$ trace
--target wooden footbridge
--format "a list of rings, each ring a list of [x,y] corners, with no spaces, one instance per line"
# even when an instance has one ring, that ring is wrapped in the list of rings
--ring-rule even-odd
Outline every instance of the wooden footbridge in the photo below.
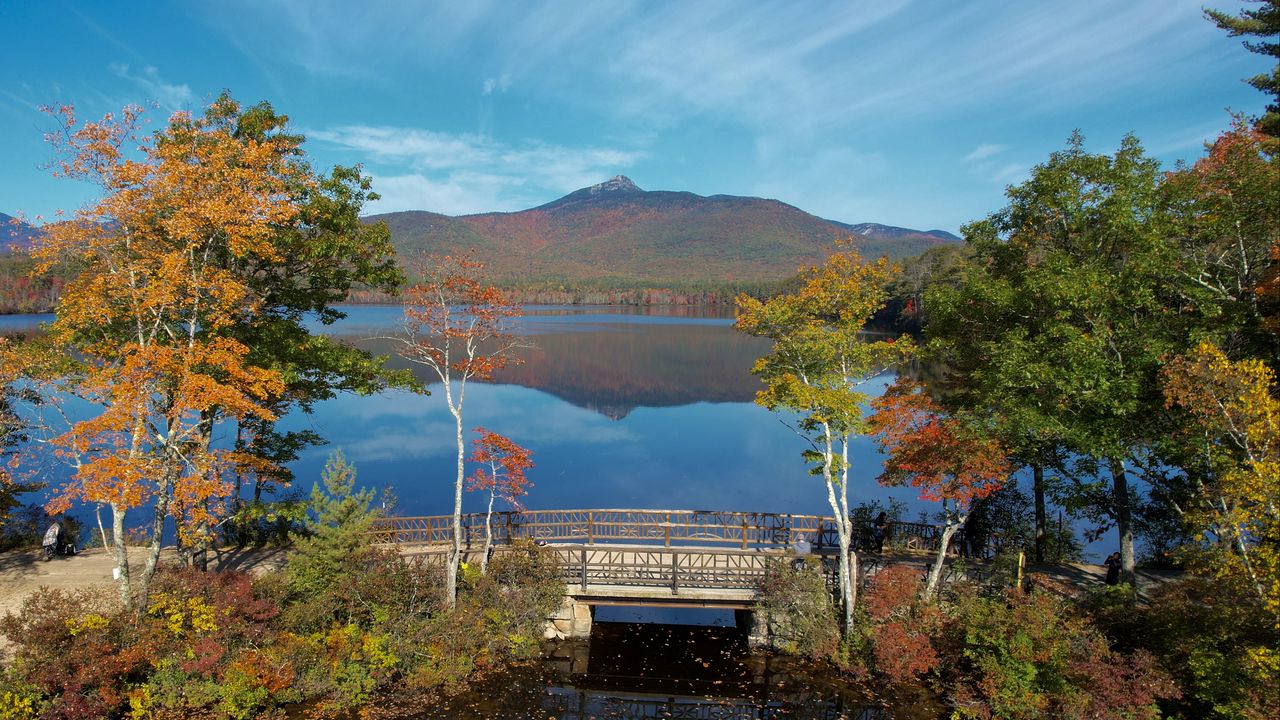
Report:
[[[830,517],[810,515],[708,511],[606,509],[602,510],[540,510],[494,513],[490,522],[493,544],[500,551],[520,539],[547,546],[559,556],[566,584],[567,603],[559,626],[571,626],[564,634],[579,635],[590,626],[589,607],[600,605],[652,605],[751,609],[770,562],[794,556],[794,546],[801,536],[810,544],[812,554],[821,558],[833,588],[839,548],[836,529]],[[378,541],[411,552],[441,553],[452,541],[452,516],[382,518],[371,531]],[[891,523],[887,546],[925,550],[936,549],[941,529],[925,523]],[[469,514],[462,517],[463,546],[470,552],[479,552],[485,544],[485,515]],[[855,527],[855,546],[870,546],[870,527]]]

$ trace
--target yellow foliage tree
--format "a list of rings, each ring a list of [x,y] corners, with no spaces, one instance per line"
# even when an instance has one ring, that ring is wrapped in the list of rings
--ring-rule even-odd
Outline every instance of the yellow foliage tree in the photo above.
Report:
[[[1206,540],[1207,556],[1200,559],[1201,568],[1221,580],[1244,583],[1272,615],[1280,628],[1280,402],[1272,395],[1276,389],[1274,372],[1259,359],[1231,360],[1218,348],[1208,342],[1199,344],[1190,354],[1171,361],[1164,370],[1166,404],[1186,410],[1193,419],[1203,464],[1198,473],[1196,503],[1184,513]]]
[[[48,399],[71,396],[90,401],[99,411],[90,418],[71,421],[41,444],[73,468],[73,476],[49,504],[50,512],[65,511],[75,500],[103,504],[112,510],[113,551],[124,601],[146,609],[149,583],[155,571],[166,517],[173,515],[180,535],[210,527],[230,489],[229,477],[254,458],[212,444],[214,417],[239,422],[273,417],[265,401],[284,389],[279,373],[248,362],[249,348],[224,332],[234,324],[253,323],[262,301],[231,268],[238,261],[276,258],[272,229],[291,220],[298,210],[288,189],[298,172],[275,142],[236,138],[227,125],[177,112],[163,128],[145,137],[138,132],[139,110],[129,107],[119,116],[79,125],[71,107],[54,110],[60,128],[49,138],[59,152],[54,174],[98,183],[103,197],[64,221],[49,224],[33,252],[42,273],[56,266],[75,269],[50,328],[50,353],[29,362],[28,379],[41,384]],[[150,505],[146,563],[135,583],[125,549],[125,512]]]

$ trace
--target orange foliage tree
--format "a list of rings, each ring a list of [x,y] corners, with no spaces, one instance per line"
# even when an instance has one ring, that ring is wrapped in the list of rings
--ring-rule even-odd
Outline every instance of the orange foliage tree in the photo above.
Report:
[[[888,485],[910,485],[918,488],[923,499],[943,503],[945,523],[936,558],[925,589],[926,598],[936,593],[945,561],[946,550],[954,534],[966,522],[973,502],[994,492],[1007,478],[1011,469],[999,443],[944,412],[921,384],[900,378],[884,395],[871,403],[875,411],[868,420],[881,451],[888,455],[879,482]]]
[[[468,380],[489,381],[493,372],[513,361],[515,350],[524,345],[511,331],[512,322],[523,313],[498,288],[480,282],[478,276],[484,266],[470,257],[430,257],[418,263],[418,273],[421,280],[405,291],[403,336],[395,338],[400,344],[399,354],[409,361],[426,367],[440,380],[448,409],[455,420],[457,456],[452,527],[452,543],[446,575],[446,598],[451,607],[456,598],[457,575],[462,549],[461,513],[465,476],[465,453],[463,411]]]
[[[103,196],[65,220],[47,225],[32,252],[41,273],[57,265],[79,269],[68,283],[49,334],[49,353],[29,357],[28,379],[41,385],[48,400],[74,396],[91,402],[101,411],[87,419],[70,421],[44,445],[73,468],[73,475],[49,503],[50,512],[63,512],[77,499],[111,507],[114,555],[123,599],[145,608],[167,515],[181,507],[176,526],[180,537],[210,524],[230,490],[229,477],[254,458],[212,444],[213,416],[237,422],[274,417],[264,401],[284,389],[280,374],[249,362],[250,347],[223,332],[234,324],[252,321],[262,305],[249,286],[226,266],[239,260],[276,258],[272,228],[286,223],[298,212],[287,191],[297,170],[270,138],[262,142],[234,137],[229,127],[176,112],[164,127],[147,137],[138,132],[140,110],[127,107],[120,116],[79,124],[70,106],[52,110],[60,129],[48,137],[59,153],[54,174],[97,183]],[[146,562],[135,582],[124,545],[126,511],[151,505]]]
[[[482,466],[474,471],[470,479],[469,490],[488,492],[488,501],[485,522],[485,543],[481,563],[481,573],[487,572],[487,563],[492,544],[491,520],[495,499],[500,498],[517,511],[523,510],[519,498],[526,495],[531,484],[524,473],[534,465],[531,458],[532,453],[503,435],[489,431],[482,427],[476,427],[475,432],[480,436],[473,440],[474,450],[469,460]]]

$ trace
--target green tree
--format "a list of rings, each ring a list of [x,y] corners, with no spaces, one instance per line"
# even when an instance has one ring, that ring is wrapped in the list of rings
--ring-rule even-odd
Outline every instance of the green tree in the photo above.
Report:
[[[1255,9],[1246,9],[1235,15],[1216,10],[1206,9],[1205,13],[1218,27],[1228,31],[1232,37],[1245,36],[1263,38],[1261,42],[1245,42],[1245,47],[1253,52],[1275,58],[1277,63],[1270,73],[1263,73],[1247,80],[1251,86],[1272,96],[1272,100],[1258,124],[1261,129],[1272,137],[1280,137],[1280,40],[1280,0],[1251,0],[1261,6]]]
[[[822,476],[840,545],[840,585],[846,632],[851,632],[856,583],[849,564],[852,533],[848,495],[850,443],[868,431],[863,409],[869,398],[862,386],[902,360],[911,350],[907,340],[870,340],[862,334],[868,319],[883,306],[891,270],[886,259],[865,265],[854,252],[833,253],[823,266],[801,270],[799,289],[764,302],[744,295],[738,298],[739,315],[734,327],[746,333],[773,340],[772,351],[757,361],[752,371],[765,383],[755,402],[772,410],[799,414],[796,432],[811,442],[812,449],[804,452],[804,459],[815,465],[811,472]]]
[[[244,107],[224,92],[205,112],[205,122],[243,143],[271,146],[292,169],[286,189],[298,210],[290,221],[273,225],[271,242],[277,253],[238,258],[223,254],[222,265],[243,279],[262,303],[258,315],[230,326],[226,331],[250,349],[250,361],[279,373],[285,388],[265,401],[278,419],[296,408],[309,413],[314,404],[343,391],[365,394],[379,391],[391,384],[408,384],[408,373],[388,373],[381,358],[325,335],[312,333],[307,320],[313,318],[327,326],[347,316],[333,305],[343,301],[354,288],[369,287],[391,294],[403,281],[385,223],[363,223],[359,217],[365,203],[378,198],[360,167],[335,166],[327,174],[314,171],[301,149],[306,137],[287,131],[288,118],[266,101]],[[248,521],[262,513],[263,490],[288,484],[293,478],[287,466],[304,448],[325,442],[313,430],[279,432],[275,420],[253,415],[236,424],[235,449],[255,459],[236,475],[232,500],[240,518]],[[252,504],[242,498],[242,486],[252,483]]]
[[[307,534],[296,539],[294,552],[286,568],[286,579],[290,593],[303,598],[323,596],[344,581],[355,563],[359,563],[371,547],[369,532],[378,513],[371,507],[376,494],[370,489],[355,490],[356,471],[339,450],[330,455],[322,474],[322,484],[313,485],[310,503],[310,516],[306,524]]]
[[[1008,206],[963,230],[978,260],[958,286],[936,288],[930,295],[932,319],[927,330],[929,354],[953,370],[944,386],[949,406],[994,419],[1000,439],[1019,460],[1034,464],[1069,453],[1080,462],[1066,493],[1074,503],[1115,524],[1125,571],[1131,575],[1134,567],[1133,508],[1136,494],[1130,483],[1135,466],[1148,464],[1162,408],[1158,379],[1161,358],[1185,345],[1185,308],[1178,293],[1176,247],[1170,242],[1172,221],[1158,189],[1161,176],[1157,162],[1145,156],[1136,138],[1126,137],[1114,156],[1088,154],[1078,133],[1022,184],[1008,189]]]

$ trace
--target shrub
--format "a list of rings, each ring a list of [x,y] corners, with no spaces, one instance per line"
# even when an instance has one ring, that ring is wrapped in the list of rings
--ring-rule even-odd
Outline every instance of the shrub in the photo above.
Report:
[[[958,598],[953,617],[942,643],[947,661],[941,667],[948,691],[960,717],[1010,719],[1050,717],[1068,717],[1135,720],[1160,717],[1157,701],[1179,694],[1167,674],[1159,669],[1150,654],[1141,651],[1126,655],[1111,650],[1102,634],[1074,603],[1054,593],[1037,588],[1026,595],[1012,590],[999,599],[965,594]]]
[[[895,684],[916,681],[934,669],[938,663],[938,657],[933,645],[932,636],[941,626],[942,616],[938,605],[920,599],[922,584],[919,569],[896,564],[873,575],[864,596],[863,607],[864,623],[860,633],[868,640],[871,667]]]
[[[0,623],[0,629],[17,647],[14,667],[10,669],[22,686],[35,688],[49,701],[43,716],[71,720],[107,717],[120,712],[127,704],[127,689],[143,680],[154,649],[136,637],[129,614],[122,609],[112,593],[90,590],[71,591],[43,589],[27,597],[18,613],[6,616]]]
[[[1235,589],[1226,584],[1193,577],[1155,589],[1148,608],[1136,610],[1126,623],[1113,622],[1108,629],[1119,642],[1148,648],[1183,689],[1180,700],[1166,703],[1166,708],[1174,717],[1259,720],[1280,715],[1280,669],[1274,661],[1280,644],[1280,633],[1251,593]]]
[[[759,591],[758,612],[767,619],[772,646],[779,651],[816,660],[839,661],[841,654],[841,633],[832,594],[827,586],[819,557],[809,557],[802,563],[793,564],[782,560],[771,561],[767,566]]]

